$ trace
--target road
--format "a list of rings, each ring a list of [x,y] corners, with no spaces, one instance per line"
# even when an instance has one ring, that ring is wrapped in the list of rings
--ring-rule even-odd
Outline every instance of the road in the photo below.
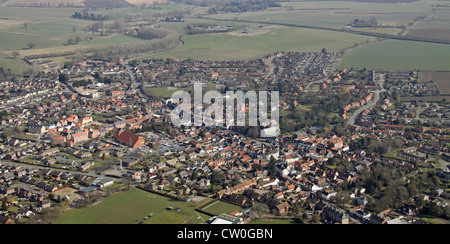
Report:
[[[305,88],[304,87],[303,93],[308,93],[310,90],[312,85],[317,84],[322,84],[328,80],[328,78],[327,77],[323,78],[323,79],[311,82],[309,82]],[[339,57],[338,59],[335,60],[333,65],[330,70],[329,74],[334,74],[340,61]],[[301,71],[303,71],[311,62],[314,57],[313,55],[312,57],[310,57],[302,68]]]
[[[381,93],[386,92],[384,85],[385,78],[383,74],[380,74],[380,79],[379,84],[378,84],[381,89],[376,91],[373,91],[374,95],[374,99],[369,103],[362,107],[361,107],[354,112],[349,118],[347,122],[347,124],[354,126],[359,128],[361,126],[356,125],[355,122],[357,117],[364,111],[368,109],[370,109],[376,106],[376,105],[379,101],[381,97]]]

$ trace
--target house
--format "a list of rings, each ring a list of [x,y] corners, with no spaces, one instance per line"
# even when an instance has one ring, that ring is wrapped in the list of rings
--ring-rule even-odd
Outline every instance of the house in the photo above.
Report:
[[[343,210],[336,207],[330,206],[326,206],[323,210],[321,216],[327,221],[329,221],[333,223],[348,224],[349,222],[349,217],[347,213]]]
[[[111,96],[115,98],[119,98],[119,99],[124,97],[125,96],[125,92],[123,91],[111,91]]]
[[[288,212],[290,207],[289,203],[285,202],[283,202],[281,203],[277,205],[276,205],[275,209],[278,215],[281,215],[287,212],[287,210]]]
[[[43,125],[36,124],[32,123],[34,124],[29,124],[28,127],[28,131],[29,133],[38,134],[44,134],[46,131],[46,127]]]

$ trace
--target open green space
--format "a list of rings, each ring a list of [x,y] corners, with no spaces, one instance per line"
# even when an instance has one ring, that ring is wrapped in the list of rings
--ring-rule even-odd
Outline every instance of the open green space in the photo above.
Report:
[[[349,51],[344,56],[339,66],[340,69],[347,68],[361,69],[366,68],[372,70],[408,70],[437,71],[450,71],[450,45],[396,40],[390,40],[386,41],[370,44],[359,47]]]
[[[28,68],[25,64],[18,60],[12,57],[2,54],[0,54],[0,67],[4,67],[2,68],[6,71],[10,70],[12,74],[18,74],[23,72],[27,70]]]
[[[195,208],[202,205],[205,201],[195,202],[187,202],[179,201],[164,197],[159,195],[135,188],[131,188],[130,190],[117,193],[109,197],[103,199],[100,203],[83,208],[69,210],[60,216],[55,222],[59,224],[126,224],[136,224],[140,222],[149,223],[172,224],[180,224],[187,221],[195,224],[204,223],[209,217],[196,212]],[[167,210],[167,207],[172,207],[174,210]],[[157,221],[152,221],[153,217]],[[175,210],[178,207],[180,211]],[[153,215],[152,217],[147,217]]]
[[[211,203],[201,209],[201,210],[211,214],[214,215],[219,215],[223,213],[229,214],[233,212],[238,211],[243,209],[241,206],[235,205],[221,201],[217,200],[217,201]]]

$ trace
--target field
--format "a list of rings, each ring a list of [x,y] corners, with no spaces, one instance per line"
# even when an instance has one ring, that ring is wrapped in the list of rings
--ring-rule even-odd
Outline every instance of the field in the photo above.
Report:
[[[268,21],[286,24],[298,24],[312,26],[340,29],[355,19],[365,19],[376,18],[379,24],[384,26],[388,25],[393,26],[405,25],[412,21],[416,17],[427,15],[431,5],[440,2],[432,1],[420,1],[404,4],[354,2],[340,1],[292,1],[282,3],[282,8],[272,8],[268,10],[260,12],[234,13],[219,14],[211,17],[243,20],[262,21]]]
[[[166,0],[126,0],[126,1],[135,6],[142,6],[144,4],[148,5],[152,5],[156,3],[165,3],[168,1]]]
[[[410,37],[425,38],[430,38],[438,40],[450,40],[450,29],[412,29],[410,30],[409,30],[406,36]]]
[[[366,45],[348,51],[344,56],[338,68],[348,68],[361,69],[366,68],[370,70],[412,70],[414,69],[424,71],[450,71],[450,45],[418,42],[394,40],[385,41]]]
[[[441,102],[445,99],[446,101],[450,101],[450,96],[425,96],[423,97],[400,97],[400,101],[402,102],[419,101],[436,102]]]
[[[67,6],[75,7],[79,7],[84,6],[84,0],[48,0],[44,1],[36,0],[10,0],[5,3],[5,6],[10,7],[43,7],[41,6],[54,7],[62,6],[69,7]]]
[[[338,51],[350,47],[356,43],[361,43],[374,40],[374,38],[350,34],[320,30],[277,26],[266,27],[262,31],[256,24],[249,27],[256,32],[247,34],[249,35],[232,33],[189,35],[182,36],[185,45],[179,48],[151,57],[161,58],[174,57],[183,59],[192,58],[215,60],[246,60],[258,58],[273,53],[281,51],[297,51],[302,52],[319,51],[325,48],[330,51]]]
[[[200,224],[211,217],[195,212],[195,208],[203,204],[205,201],[195,202],[185,202],[173,200],[162,196],[134,188],[132,188],[128,191],[120,192],[102,200],[100,203],[83,208],[70,210],[66,212],[54,222],[62,225],[67,223],[74,224],[136,224],[140,222],[151,223],[175,224],[188,223]],[[169,206],[174,208],[173,210],[166,210]],[[151,213],[154,216],[146,219]],[[175,211],[176,208],[180,208],[180,211]]]
[[[229,214],[238,210],[242,210],[242,207],[224,202],[219,200],[217,200],[213,202],[202,208],[201,210],[205,212],[209,213],[213,215],[219,215],[223,213],[225,213]]]
[[[9,58],[15,52],[19,53],[18,58],[23,58],[30,55],[37,55],[70,52],[81,49],[100,47],[106,45],[127,43],[134,42],[144,42],[143,40],[123,35],[100,36],[99,34],[93,34],[86,29],[88,25],[94,23],[87,21],[70,19],[70,15],[80,10],[69,8],[58,8],[56,12],[54,8],[0,8],[0,15],[3,19],[0,23],[0,66],[10,70],[14,73],[20,73],[28,69],[24,64],[17,60]],[[78,37],[81,41],[75,45],[66,45],[69,39],[74,39]],[[30,43],[34,44],[33,48],[28,48]],[[55,59],[63,63],[64,59]],[[26,27],[23,23],[27,23]]]
[[[422,81],[433,81],[438,88],[442,96],[443,95],[450,95],[450,73],[448,72],[423,72],[422,75]]]
[[[281,2],[282,6],[257,12],[228,13],[207,15],[207,17],[225,19],[221,21],[194,18],[195,14],[205,14],[209,8],[205,6],[192,8],[192,5],[167,3],[166,0],[128,0],[130,4],[152,6],[154,2],[163,3],[156,8],[128,8],[98,9],[92,13],[118,18],[134,17],[141,18],[188,9],[192,12],[191,17],[185,17],[186,22],[179,23],[169,22],[160,22],[161,27],[179,32],[184,45],[170,51],[146,57],[165,58],[174,57],[182,59],[233,60],[247,60],[257,58],[280,51],[295,51],[302,52],[319,51],[325,48],[329,51],[343,51],[359,43],[359,48],[352,49],[345,54],[340,68],[362,68],[390,70],[404,70],[417,69],[427,71],[450,71],[449,60],[450,49],[448,45],[399,41],[386,41],[374,43],[378,40],[374,37],[318,29],[290,27],[279,25],[264,25],[241,22],[239,20],[265,21],[283,24],[295,24],[308,26],[341,29],[354,20],[376,18],[379,24],[390,28],[359,28],[355,30],[396,35],[402,31],[401,26],[407,25],[418,17],[429,16],[431,7],[436,8],[436,15],[424,22],[419,22],[411,27],[407,35],[412,36],[450,40],[449,23],[450,6],[442,1],[421,0],[403,4],[389,3],[335,1],[297,1]],[[14,52],[19,52],[19,59],[27,56],[60,53],[73,53],[77,50],[133,42],[138,44],[142,40],[119,34],[102,37],[99,33],[93,34],[87,28],[96,21],[78,20],[69,17],[81,8],[66,7],[71,5],[64,5],[63,9],[43,7],[35,8],[0,7],[0,66],[10,70],[14,73],[20,73],[28,69],[23,63],[11,57]],[[187,35],[184,28],[191,23],[210,23],[222,26],[232,26],[238,30],[227,33],[213,34]],[[42,4],[37,0],[9,0],[3,6],[21,3]],[[61,2],[79,4],[82,0],[50,0],[45,2],[52,6]],[[81,40],[77,45],[67,45],[67,41],[77,37]],[[61,64],[70,57],[57,57],[50,60]],[[248,34],[241,33],[246,27],[252,30]],[[32,42],[33,48],[27,47]]]
[[[85,6],[85,0],[47,0],[43,1],[39,0],[10,0],[6,2],[4,6],[11,7],[57,7],[61,6],[68,7],[81,7]],[[166,0],[124,0],[127,2],[135,6],[141,6],[144,4],[148,5],[152,5],[155,3],[165,3],[168,1]]]
[[[11,73],[16,74],[21,73],[27,70],[27,66],[20,61],[11,57],[7,56],[3,54],[0,54],[0,67],[3,67],[7,72],[7,70],[11,70]]]

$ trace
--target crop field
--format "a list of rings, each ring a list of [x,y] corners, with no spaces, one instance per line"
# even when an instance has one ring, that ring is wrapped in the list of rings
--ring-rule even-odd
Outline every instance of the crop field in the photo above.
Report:
[[[427,21],[421,22],[413,26],[413,29],[445,29],[449,30],[450,28],[449,21],[450,23],[450,6],[448,7],[436,7],[435,10],[435,15],[432,19]]]
[[[446,101],[450,101],[450,96],[426,96],[420,97],[414,96],[416,97],[400,97],[400,101],[403,102],[419,101],[426,102],[440,102],[444,100],[445,99]]]
[[[131,4],[132,4],[136,6],[142,6],[144,4],[148,5],[152,5],[156,3],[165,3],[168,1],[166,0],[125,0],[128,2]]]
[[[438,88],[442,96],[443,95],[450,95],[450,72],[423,72],[422,75],[422,81],[433,81]]]
[[[450,71],[450,45],[418,42],[394,40],[385,41],[366,45],[354,49],[345,54],[339,66],[340,69],[347,68],[362,69],[364,68],[378,70],[415,70],[413,69],[424,71]]]
[[[438,40],[450,40],[450,29],[412,29],[408,31],[407,36],[410,37],[426,38],[430,38]]]
[[[389,25],[389,28],[356,28],[362,31],[389,34],[399,34],[402,30],[401,25],[406,25],[416,18],[422,16],[427,16],[430,12],[431,7],[438,8],[433,19],[413,26],[407,36],[431,37],[450,41],[450,34],[448,26],[450,7],[446,7],[442,1],[419,0],[414,2],[398,4],[394,3],[383,3],[336,1],[299,1],[281,2],[281,7],[255,12],[229,13],[206,16],[213,18],[228,19],[223,21],[200,19],[193,17],[196,14],[205,14],[209,7],[196,7],[192,9],[192,17],[186,17],[186,22],[159,22],[161,27],[179,32],[184,45],[164,53],[155,54],[148,57],[163,58],[174,57],[184,59],[188,58],[214,60],[247,60],[257,58],[280,51],[293,51],[302,52],[319,51],[325,48],[329,51],[343,51],[359,43],[359,48],[353,49],[344,55],[341,67],[385,69],[415,69],[435,71],[449,71],[448,62],[449,47],[444,45],[395,41],[388,41],[365,45],[375,42],[377,38],[333,31],[305,28],[288,27],[279,25],[266,26],[238,21],[242,20],[261,21],[341,29],[356,18],[365,19],[376,18],[380,25]],[[36,8],[0,7],[0,66],[18,72],[28,69],[20,61],[10,58],[14,52],[19,52],[19,59],[27,56],[60,53],[71,53],[79,49],[93,48],[108,45],[134,42],[139,46],[139,39],[119,34],[104,36],[88,32],[88,27],[96,21],[76,20],[69,17],[81,8],[48,8],[44,7]],[[132,7],[128,8],[98,9],[92,13],[119,18],[152,16],[157,13],[167,13],[186,10],[192,5],[167,3],[163,0],[128,0],[130,4],[139,5],[146,4],[147,8]],[[227,33],[187,35],[184,28],[191,23],[210,23],[220,26],[232,26],[238,30]],[[36,0],[10,0],[4,6],[20,2],[41,3]],[[80,0],[49,0],[50,6],[59,2],[80,2]],[[82,41],[74,45],[66,45],[68,40],[79,37]],[[51,59],[61,63],[68,59],[59,57]],[[165,4],[151,7],[155,2]],[[251,29],[248,33],[241,32],[246,28]],[[439,28],[431,27],[439,23]],[[33,48],[27,47],[32,42]]]
[[[174,57],[183,59],[194,58],[213,60],[245,60],[257,58],[280,51],[297,51],[301,52],[320,51],[323,47],[330,51],[339,51],[352,46],[356,43],[366,42],[368,40],[375,40],[371,37],[320,30],[278,26],[266,27],[262,31],[257,25],[249,27],[255,32],[243,35],[234,33],[187,35],[182,37],[185,45],[162,54],[159,54],[151,57],[162,58]]]
[[[102,200],[100,203],[88,207],[70,210],[66,212],[56,220],[56,223],[61,224],[69,223],[74,224],[136,224],[140,222],[149,223],[153,222],[152,218],[156,218],[158,223],[171,224],[180,224],[187,221],[190,223],[202,223],[210,217],[198,213],[194,210],[197,206],[202,204],[202,202],[186,202],[178,201],[155,194],[134,188],[132,188],[128,191],[120,192]],[[167,207],[173,207],[173,210],[167,210]],[[147,218],[146,217],[153,214],[153,217]],[[180,208],[180,211],[176,211],[175,208]]]
[[[5,6],[10,7],[43,7],[41,6],[52,7],[64,6],[79,7],[84,6],[84,0],[47,0],[43,1],[39,0],[10,0],[5,3]]]
[[[336,1],[295,1],[282,3],[282,8],[274,8],[264,11],[259,12],[231,13],[221,14],[210,16],[222,19],[232,19],[258,21],[267,21],[286,24],[296,24],[332,28],[340,29],[355,19],[365,19],[376,18],[380,25],[386,25],[395,26],[406,25],[417,17],[427,15],[432,4],[438,2],[432,1],[421,1],[404,4],[354,2]]]

